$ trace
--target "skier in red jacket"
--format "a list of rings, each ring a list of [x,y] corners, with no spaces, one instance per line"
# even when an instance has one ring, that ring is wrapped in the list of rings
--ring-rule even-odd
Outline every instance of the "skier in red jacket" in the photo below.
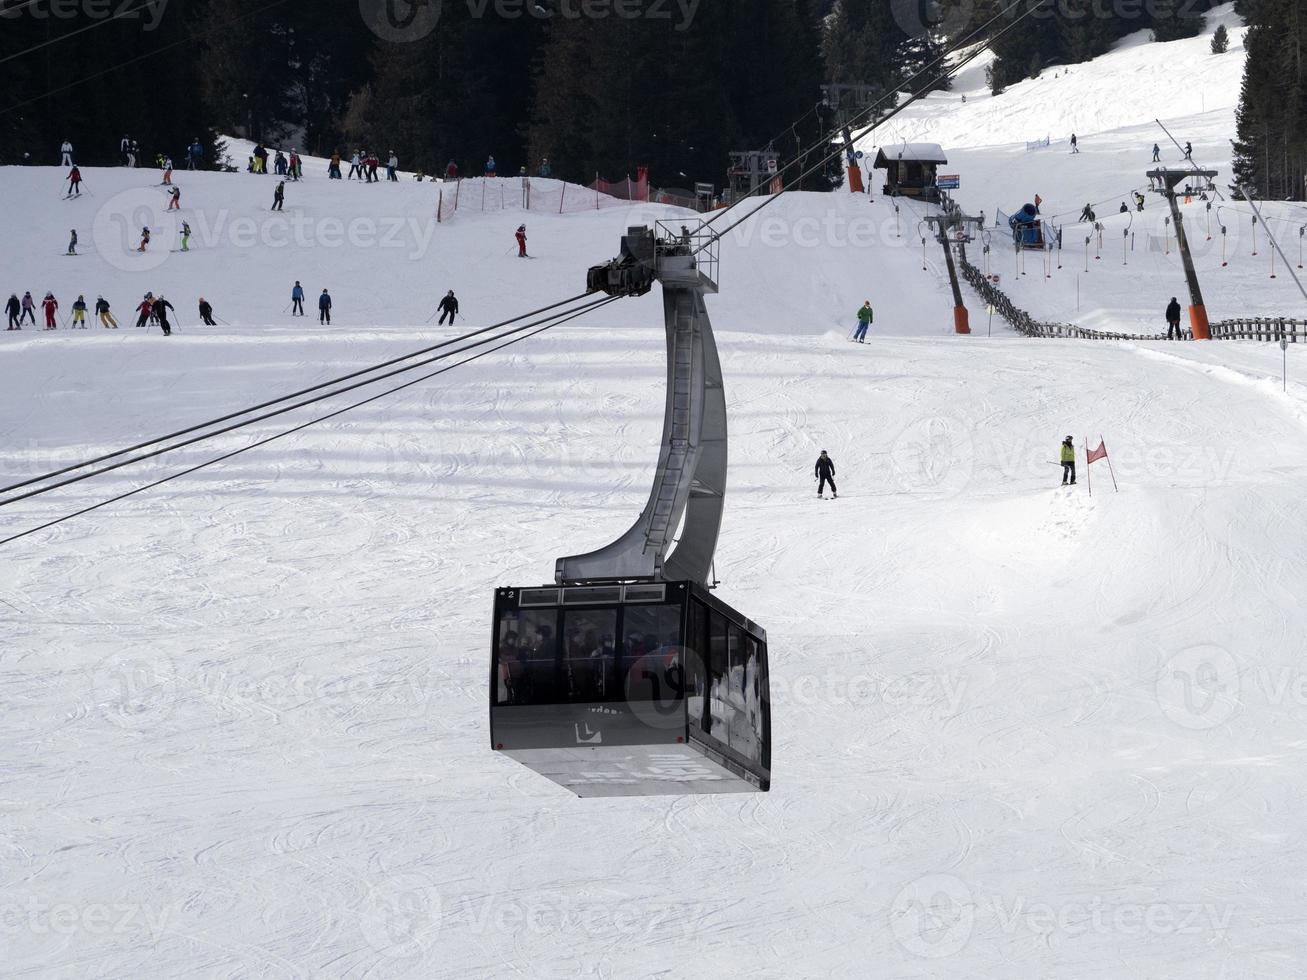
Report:
[[[515,235],[519,249],[518,257],[529,257],[527,253],[527,243],[526,228],[524,224],[519,226]]]
[[[56,312],[59,305],[52,293],[47,292],[42,302],[42,306],[45,314],[45,329],[50,330],[56,329]]]
[[[152,293],[147,293],[142,302],[136,309],[139,315],[136,325],[137,329],[146,327],[148,322],[152,315],[153,309],[153,298]]]

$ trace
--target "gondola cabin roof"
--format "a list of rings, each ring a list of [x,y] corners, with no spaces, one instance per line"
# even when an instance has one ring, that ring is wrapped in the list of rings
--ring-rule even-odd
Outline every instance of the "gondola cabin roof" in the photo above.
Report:
[[[886,168],[892,164],[901,162],[914,163],[944,164],[948,162],[943,149],[939,144],[929,143],[903,143],[879,148],[874,165],[875,169]]]

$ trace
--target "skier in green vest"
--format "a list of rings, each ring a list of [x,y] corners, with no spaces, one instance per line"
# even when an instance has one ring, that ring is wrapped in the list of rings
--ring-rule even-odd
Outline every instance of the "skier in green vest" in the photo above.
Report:
[[[1072,436],[1068,435],[1061,445],[1061,462],[1063,469],[1063,486],[1076,484],[1076,456]]]

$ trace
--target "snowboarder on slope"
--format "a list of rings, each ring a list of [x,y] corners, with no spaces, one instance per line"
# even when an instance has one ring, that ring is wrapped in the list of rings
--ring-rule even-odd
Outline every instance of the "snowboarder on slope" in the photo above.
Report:
[[[1076,456],[1072,436],[1068,435],[1061,445],[1061,463],[1063,470],[1062,486],[1076,485]]]
[[[5,310],[8,318],[8,331],[21,330],[20,321],[22,307],[16,293],[11,295],[6,304]]]
[[[874,319],[874,315],[872,307],[868,299],[857,313],[858,324],[853,338],[856,342],[864,343],[867,331]]]
[[[828,482],[832,492],[832,499],[837,498],[837,489],[834,479],[836,467],[833,461],[828,455],[826,450],[822,450],[815,466],[815,477],[819,482],[818,497],[824,499],[824,489]]]
[[[70,241],[66,255],[73,256],[77,255],[76,248],[78,241],[78,236],[75,229],[70,229]]]
[[[1167,340],[1184,340],[1180,325],[1181,315],[1181,307],[1176,297],[1172,297],[1170,302],[1166,309],[1165,314],[1168,325]]]
[[[152,312],[157,319],[164,335],[171,336],[171,326],[168,320],[168,310],[175,310],[171,303],[169,303],[162,294],[154,300],[152,307]]]
[[[213,318],[212,306],[201,296],[198,303],[198,312],[204,325],[213,326],[217,325]]]
[[[319,298],[320,324],[331,325],[331,320],[332,300],[327,289],[324,288]]]
[[[517,230],[515,237],[519,247],[518,257],[529,257],[527,253],[527,244],[526,227],[523,223]]]
[[[439,321],[439,325],[444,326],[447,316],[450,324],[453,325],[459,312],[459,303],[452,289],[447,294],[441,301],[438,308],[441,312],[441,316]]]
[[[80,169],[74,165],[68,174],[69,187],[66,197],[81,196],[80,185],[82,179]]]
[[[292,290],[292,306],[293,304],[292,316],[304,316],[303,302],[305,294],[300,282],[296,281]]]

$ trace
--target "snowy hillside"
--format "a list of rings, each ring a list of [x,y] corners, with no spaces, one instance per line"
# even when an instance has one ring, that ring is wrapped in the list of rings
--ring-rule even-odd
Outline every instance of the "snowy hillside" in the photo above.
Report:
[[[1001,96],[990,96],[984,80],[984,56],[965,69],[950,92],[934,94],[905,111],[860,145],[869,156],[908,140],[941,142],[950,157],[945,171],[962,177],[955,199],[971,214],[985,213],[991,226],[991,267],[1012,299],[1038,318],[1115,331],[1156,333],[1162,312],[1171,295],[1185,296],[1185,283],[1165,200],[1150,192],[1146,172],[1153,168],[1152,147],[1158,144],[1163,166],[1186,167],[1182,151],[1158,124],[1159,119],[1181,145],[1192,141],[1195,164],[1219,171],[1210,208],[1196,196],[1182,209],[1211,318],[1266,315],[1307,317],[1307,307],[1283,262],[1273,254],[1264,230],[1254,228],[1251,207],[1230,191],[1231,139],[1243,67],[1243,28],[1229,3],[1211,12],[1203,36],[1167,43],[1148,43],[1145,31],[1126,39],[1111,53],[1087,64],[1047,68],[1040,77],[1011,86]],[[998,212],[1013,213],[1039,195],[1043,220],[1062,229],[1062,253],[1053,255],[1047,274],[1041,256],[1028,254],[1019,266],[1007,228],[994,225]],[[1294,266],[1299,265],[1307,207],[1270,203],[1263,210]],[[1210,53],[1211,34],[1223,23],[1230,30],[1230,50],[1221,56]],[[1091,204],[1103,233],[1079,219],[1086,204]],[[1137,190],[1147,197],[1145,213],[1135,213],[1132,195]],[[1070,134],[1078,135],[1080,154],[1071,154]],[[1047,137],[1049,147],[1027,148]],[[1120,214],[1120,204],[1129,203],[1131,213]]]
[[[586,267],[612,259],[628,226],[667,220],[678,226],[693,213],[663,205],[623,202],[559,181],[532,180],[532,210],[525,211],[520,178],[464,181],[457,212],[453,185],[409,180],[374,185],[325,179],[325,162],[308,160],[303,183],[287,183],[284,212],[271,212],[275,176],[176,172],[182,207],[170,213],[157,171],[87,168],[82,198],[60,201],[61,172],[53,168],[0,168],[0,182],[12,190],[15,223],[33,230],[29,246],[6,257],[6,289],[56,294],[65,313],[79,292],[92,301],[102,292],[117,311],[128,312],[147,290],[167,296],[187,317],[203,295],[221,318],[234,325],[288,324],[291,287],[299,279],[312,299],[327,287],[333,296],[336,325],[404,324],[421,327],[448,289],[456,289],[467,324],[486,324],[584,291]],[[891,208],[843,195],[788,195],[728,236],[721,249],[723,291],[717,316],[722,327],[773,333],[847,332],[851,315],[876,286],[880,319],[896,333],[941,335],[951,331],[947,283],[921,274],[920,254],[906,247]],[[661,300],[654,296],[613,307],[611,324],[644,324],[661,315]],[[920,290],[938,297],[938,321],[921,318]],[[527,225],[531,262],[516,258],[515,228]],[[79,230],[79,257],[63,259],[71,229]],[[190,252],[179,252],[182,221],[191,226]],[[136,253],[144,224],[154,237],[147,253]],[[884,288],[893,282],[913,284],[911,296]]]
[[[490,750],[486,683],[494,589],[549,581],[557,556],[610,541],[643,505],[656,460],[666,382],[660,294],[629,300],[401,393],[0,549],[0,934],[0,976],[31,978],[392,978],[863,977],[944,980],[1289,980],[1307,972],[1301,837],[1307,690],[1300,646],[1307,631],[1307,518],[1296,496],[1307,475],[1307,363],[1268,345],[1028,341],[973,311],[973,336],[954,337],[941,256],[920,247],[917,211],[876,196],[787,194],[723,245],[720,295],[707,298],[721,348],[731,426],[731,475],[717,568],[723,598],[767,628],[772,659],[773,787],[768,795],[579,800]],[[651,205],[524,213],[512,205],[515,180],[484,187],[490,205],[434,223],[440,185],[327,183],[315,160],[271,216],[272,177],[179,173],[193,251],[173,253],[177,225],[149,171],[89,170],[83,200],[59,201],[59,172],[35,167],[0,171],[15,234],[0,240],[1,289],[109,298],[122,319],[147,288],[178,305],[179,330],[9,331],[0,336],[0,476],[6,485],[449,338],[423,322],[453,287],[473,328],[580,292],[587,265],[610,259],[627,224],[683,214]],[[1142,171],[1134,146],[1154,138],[1112,80],[1130,45],[1066,78],[1102,104],[1080,155],[1045,149],[1040,193],[1053,206]],[[950,145],[974,112],[977,137],[956,151],[967,207],[1019,204],[1032,188],[1021,135],[994,128],[1006,96],[920,110]],[[0,510],[1,538],[302,423],[344,403],[342,399]],[[1082,284],[1085,322],[1153,329],[1161,301],[1181,287],[1170,258],[1146,252],[1109,274],[1107,252]],[[1293,293],[1236,263],[1209,301],[1292,313]],[[1074,317],[1075,269],[1044,278],[1002,282],[1036,316]],[[1101,461],[1071,489],[1058,488],[1057,446],[1065,434],[1108,444],[1119,493]],[[283,314],[295,279],[336,299],[331,328]],[[811,468],[822,448],[838,463],[839,501],[816,501]],[[857,305],[872,297],[877,319],[866,347],[844,343]],[[512,229],[525,220],[535,261],[512,257]],[[195,326],[197,296],[213,301],[222,325]],[[158,230],[150,253],[132,252],[144,222]],[[1192,134],[1216,120],[1186,104]],[[61,257],[74,224],[84,255]]]

